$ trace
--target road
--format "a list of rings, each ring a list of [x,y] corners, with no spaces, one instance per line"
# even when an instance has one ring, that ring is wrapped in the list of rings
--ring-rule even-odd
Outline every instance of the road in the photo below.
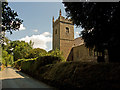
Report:
[[[53,88],[43,83],[28,76],[10,67],[7,67],[5,70],[1,71],[0,72],[0,82],[2,79],[2,88],[46,88],[53,89]]]

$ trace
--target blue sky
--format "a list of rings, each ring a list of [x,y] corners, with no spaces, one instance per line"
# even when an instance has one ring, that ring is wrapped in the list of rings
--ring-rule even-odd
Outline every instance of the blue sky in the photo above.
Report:
[[[42,48],[48,51],[52,49],[52,17],[54,16],[55,21],[58,18],[59,14],[59,12],[60,8],[62,12],[62,16],[66,17],[65,9],[64,8],[64,4],[63,6],[62,2],[9,2],[9,6],[18,13],[19,19],[20,17],[23,21],[23,25],[22,23],[21,27],[19,31],[14,31],[12,35],[11,35],[8,33],[6,33],[6,36],[11,40],[26,40],[24,41],[29,42],[29,40],[32,40],[34,43],[34,48],[38,48],[36,47]],[[75,38],[79,36],[78,33],[80,32],[81,28],[75,28]]]

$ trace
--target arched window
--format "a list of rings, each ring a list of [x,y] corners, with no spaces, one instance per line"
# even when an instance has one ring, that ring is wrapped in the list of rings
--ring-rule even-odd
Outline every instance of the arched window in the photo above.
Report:
[[[57,34],[57,28],[55,31],[55,34]]]
[[[70,28],[66,27],[66,33],[69,33],[69,29]]]

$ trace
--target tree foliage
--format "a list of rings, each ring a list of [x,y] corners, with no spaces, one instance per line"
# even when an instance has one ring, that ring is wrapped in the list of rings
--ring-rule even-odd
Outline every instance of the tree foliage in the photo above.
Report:
[[[14,61],[19,60],[17,59],[27,58],[29,54],[29,52],[32,48],[32,46],[28,43],[24,41],[12,41],[10,44],[10,46],[8,50],[9,53],[13,53],[14,59]]]
[[[21,23],[22,25],[23,20],[22,20],[16,17],[18,16],[17,12],[16,12],[13,10],[8,6],[8,2],[2,2],[2,25],[0,25],[2,27],[2,31],[7,31],[11,33],[12,35],[12,30],[19,30]]]
[[[114,62],[118,61],[119,55],[117,52],[120,51],[120,38],[119,40],[120,31],[119,33],[120,27],[120,2],[118,3],[119,2],[110,3],[112,2],[106,3],[86,2],[74,3],[69,2],[64,2],[66,13],[67,11],[67,15],[69,18],[70,16],[73,21],[75,25],[80,26],[85,29],[81,33],[83,40],[84,38],[85,44],[88,48],[90,48],[96,50],[97,52],[101,52],[104,58],[104,50],[106,49],[108,50],[109,60]]]
[[[29,52],[29,54],[27,58],[34,58],[39,57],[40,54],[46,54],[47,53],[44,49],[36,48],[35,49],[31,49]]]
[[[33,51],[37,51],[35,50],[40,51],[41,51],[38,55],[37,57],[33,58],[29,59],[31,58],[27,59],[18,59],[16,62],[15,60],[14,67],[22,70],[23,71],[27,72],[32,73],[37,70],[39,69],[37,68],[47,65],[54,64],[58,63],[63,62],[65,61],[61,52],[59,52],[61,51],[57,49],[53,51],[47,53],[46,51],[38,48],[37,49],[33,49]]]
[[[8,52],[4,50],[2,50],[2,64],[6,65],[4,66],[12,65],[14,63],[13,56],[12,54],[8,54]]]
[[[5,43],[2,43],[2,48],[5,50],[7,50],[10,45],[11,40],[10,40],[6,37],[4,37],[3,42]]]
[[[8,50],[7,52],[9,45],[10,47],[10,42],[11,42],[8,38],[4,37],[4,43],[2,45],[1,49],[2,55],[0,59],[2,58],[2,60],[0,60],[1,63],[6,66],[9,65],[13,64],[13,62],[14,62],[12,53],[8,53]]]

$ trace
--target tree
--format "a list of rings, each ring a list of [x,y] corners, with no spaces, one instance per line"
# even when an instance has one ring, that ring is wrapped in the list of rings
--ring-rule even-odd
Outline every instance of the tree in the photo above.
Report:
[[[29,54],[27,58],[34,58],[39,57],[40,54],[46,54],[48,52],[43,49],[37,48],[34,49],[31,49],[29,52]]]
[[[30,41],[29,44],[33,49],[34,41],[33,43],[31,39]]]
[[[22,20],[16,17],[18,16],[17,12],[16,12],[13,10],[8,6],[8,2],[2,2],[2,24],[0,26],[2,27],[2,31],[7,31],[11,33],[12,35],[12,30],[19,30],[21,23],[22,25],[23,20]]]
[[[0,54],[1,53],[2,53],[1,56],[1,58],[0,59],[1,59],[3,60],[0,60],[0,62],[1,63],[6,66],[8,65],[12,65],[13,63],[14,62],[12,53],[9,53],[8,50],[9,45],[10,47],[10,42],[11,42],[8,38],[4,37],[4,43],[2,45]]]
[[[4,50],[8,49],[8,48],[10,45],[11,40],[10,40],[6,37],[4,37],[3,42],[5,43],[2,43],[2,47]]]
[[[14,61],[13,59],[13,55],[9,54],[8,53],[7,51],[3,50],[2,51],[2,64],[6,65],[4,66],[12,65]]]
[[[68,2],[63,2],[66,8],[65,9],[67,13],[67,15],[69,18],[70,16],[73,21],[75,25],[80,26],[84,29],[81,34],[83,39],[84,39],[86,47],[93,49],[98,52],[102,53],[102,57],[104,58],[104,53],[105,49],[108,50],[109,60],[111,62],[120,62],[119,57],[120,45],[120,38],[119,40],[120,31],[119,33],[120,27],[120,2],[108,3],[100,3],[92,2],[94,3],[89,2],[71,3],[72,2],[66,3]]]
[[[19,19],[18,16],[17,12],[16,12],[13,10],[8,6],[8,2],[6,1],[5,1],[1,3],[1,0],[0,3],[0,8],[1,6],[0,10],[0,14],[1,12],[0,17],[1,17],[0,22],[0,44],[3,44],[4,42],[5,33],[6,31],[11,33],[9,34],[12,34],[12,31],[15,30],[19,30],[21,23],[22,25],[23,20]]]
[[[9,54],[10,53],[13,53],[14,59],[14,61],[19,60],[17,59],[27,58],[29,54],[29,52],[32,48],[30,44],[24,41],[11,41],[10,46],[8,49]]]

